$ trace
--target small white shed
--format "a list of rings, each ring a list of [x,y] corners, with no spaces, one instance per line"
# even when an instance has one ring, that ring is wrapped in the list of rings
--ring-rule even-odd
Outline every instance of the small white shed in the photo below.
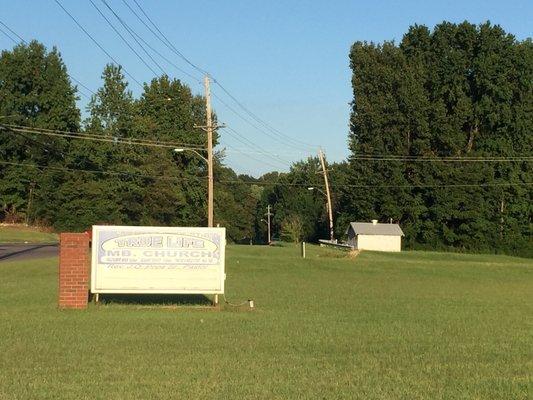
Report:
[[[348,244],[355,249],[362,250],[367,250],[393,252],[401,252],[401,238],[405,235],[398,224],[380,223],[376,220],[372,220],[370,223],[356,222],[351,222],[347,230],[348,240]]]

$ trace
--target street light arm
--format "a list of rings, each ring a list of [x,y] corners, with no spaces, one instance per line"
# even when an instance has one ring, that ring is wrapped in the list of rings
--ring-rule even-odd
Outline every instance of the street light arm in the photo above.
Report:
[[[197,150],[189,148],[176,148],[175,147],[174,152],[178,153],[186,151],[189,151],[194,153],[199,157],[205,162],[208,163],[208,159],[199,153]]]
[[[326,193],[319,188],[315,187],[308,187],[308,190],[311,191],[316,190],[323,194],[323,195],[327,196]]]

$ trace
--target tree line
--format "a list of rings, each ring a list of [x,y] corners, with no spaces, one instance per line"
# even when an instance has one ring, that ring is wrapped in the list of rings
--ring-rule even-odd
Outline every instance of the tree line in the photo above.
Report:
[[[533,78],[533,46],[531,40],[519,41],[499,27],[486,23],[478,26],[468,23],[454,24],[444,22],[431,30],[424,26],[413,25],[398,44],[355,42],[350,51],[353,97],[348,138],[350,154],[347,160],[327,166],[332,186],[336,238],[342,238],[349,221],[377,220],[400,223],[405,233],[405,248],[455,249],[531,255],[532,178]],[[89,100],[85,120],[76,105],[77,92],[57,49],[49,50],[35,41],[1,52],[0,61],[0,220],[48,225],[57,230],[82,230],[96,223],[144,225],[194,226],[206,224],[206,164],[192,152],[173,152],[170,147],[157,147],[155,143],[176,143],[186,147],[205,148],[205,135],[194,126],[205,124],[204,99],[179,80],[163,76],[146,83],[138,99],[133,96],[120,66],[106,65],[102,74],[102,85]],[[329,236],[324,194],[317,190],[323,187],[318,157],[295,162],[287,173],[274,171],[258,177],[237,174],[225,164],[222,152],[215,156],[215,222],[227,228],[229,240],[236,242],[266,242],[266,206],[273,206],[272,230],[275,239],[312,241]],[[63,131],[103,140],[82,140],[69,136],[40,135],[17,126]],[[132,144],[136,139],[147,145]]]

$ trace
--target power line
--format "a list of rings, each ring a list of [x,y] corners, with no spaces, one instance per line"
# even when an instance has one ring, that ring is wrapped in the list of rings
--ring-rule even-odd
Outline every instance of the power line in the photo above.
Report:
[[[173,148],[185,146],[184,149],[199,150],[206,150],[196,144],[181,143],[177,142],[148,140],[146,139],[126,138],[113,137],[100,135],[56,130],[37,128],[26,127],[17,125],[5,124],[0,124],[0,127],[6,128],[12,131],[49,136],[102,142],[107,142],[115,144],[121,144],[136,145],[150,147]]]
[[[233,147],[233,145],[228,145],[228,147],[232,150],[229,152],[248,154],[269,155],[279,156],[282,155],[296,155],[299,153],[293,153],[279,152],[273,153],[275,152],[269,152],[262,150],[249,150],[246,148]],[[225,144],[221,143],[219,144],[223,145]],[[228,128],[228,126],[225,127]]]
[[[177,177],[157,175],[151,175],[128,172],[121,171],[103,170],[94,170],[74,168],[63,167],[47,166],[41,166],[34,164],[12,162],[0,160],[0,164],[7,165],[19,166],[29,168],[57,171],[78,172],[95,174],[99,174],[119,176],[135,177],[151,179],[168,180],[180,181],[195,180],[202,180],[207,178],[205,177],[188,176],[186,177]]]
[[[120,64],[101,44],[86,30],[68,10],[61,4],[59,0],[54,0],[59,6],[72,20],[100,50],[106,54],[116,65],[120,66]],[[145,87],[132,75],[122,66],[123,71],[127,75],[142,89]]]
[[[210,75],[209,72],[201,68],[188,59],[187,57],[176,48],[164,34],[152,20],[145,11],[142,7],[137,1],[138,0],[133,0],[142,13],[157,31],[160,34],[158,35],[139,17],[137,13],[133,12],[145,26],[164,44],[172,51],[181,58],[188,64],[203,75]],[[132,9],[125,0],[122,1],[127,5],[129,9],[133,11]]]
[[[111,28],[126,45],[137,57],[155,76],[160,76],[152,67],[135,49],[126,39],[115,26],[105,15],[92,0],[89,1],[100,15],[107,23]],[[140,45],[141,49],[146,53],[159,68],[165,74],[166,73],[157,62],[153,59],[151,55],[147,53],[145,49]],[[102,0],[105,6],[106,6],[112,11],[105,1]],[[132,38],[139,44],[137,40],[138,39]]]
[[[307,147],[311,149],[314,149],[319,146],[309,144],[305,142],[295,139],[289,136],[284,134],[260,118],[252,112],[245,106],[234,96],[217,80],[213,78],[214,83],[219,86],[221,90],[225,93],[245,112],[252,118],[257,122],[265,127],[278,137],[283,140],[287,140],[291,141],[297,145]]]
[[[356,158],[389,159],[399,158],[402,159],[433,159],[437,158],[448,159],[468,159],[499,158],[514,158],[533,157],[533,156],[525,155],[499,156],[475,155],[477,156],[449,156],[427,155],[421,155],[383,154],[357,154],[351,157]]]
[[[455,187],[458,188],[465,187],[463,188],[474,187],[502,187],[525,186],[529,186],[533,185],[533,182],[507,183],[497,183],[475,184],[449,184],[417,185],[358,185],[350,184],[336,185],[332,184],[331,187],[346,188],[346,187],[353,188],[451,188]],[[303,187],[315,186],[315,184],[310,182],[304,183],[289,183],[257,181],[253,182],[233,180],[220,180],[219,183],[240,183],[264,186],[270,186]]]
[[[152,24],[153,28],[131,7],[127,1],[123,0],[123,2],[126,6],[137,18],[159,41],[198,71],[210,75],[208,72],[199,67],[188,59],[173,45],[157,26],[140,5],[136,2],[137,6],[141,11],[146,19]],[[213,92],[213,96],[216,98],[240,118],[265,135],[279,141],[278,137],[270,133],[265,131],[243,116],[225,102]],[[278,159],[284,163],[291,165],[287,161],[282,159],[278,156],[273,157],[267,156],[268,157],[274,159],[274,161],[279,163]],[[284,141],[281,143],[294,147],[293,143],[287,143]],[[247,140],[241,135],[237,133],[242,139]],[[223,86],[222,88],[224,91],[229,93]],[[147,42],[139,37],[145,44]],[[234,101],[239,101],[233,97]],[[243,107],[242,103],[238,104]],[[252,147],[256,145],[252,143]],[[301,150],[298,146],[297,150]],[[304,144],[304,145],[308,146],[310,145]],[[239,138],[238,140],[242,142]]]
[[[79,132],[72,132],[57,130],[38,128],[27,127],[18,125],[8,124],[0,124],[0,127],[6,128],[10,131],[20,134],[25,133],[49,136],[54,137],[67,138],[81,140],[85,140],[118,144],[136,145],[149,147],[172,148],[183,148],[187,150],[204,150],[206,149],[195,144],[178,142],[164,141],[158,141],[145,139],[129,138],[127,139],[123,138],[106,136],[95,134],[91,134]],[[278,168],[278,166],[266,162],[260,159],[254,157],[241,151],[237,151],[258,162],[266,164],[275,168]]]
[[[279,169],[279,165],[275,165],[271,163],[260,159],[255,157],[248,153],[242,152],[241,154],[250,159],[260,163],[260,164],[264,164],[274,168],[277,169]]]
[[[519,157],[488,157],[484,158],[480,157],[476,158],[458,157],[421,157],[417,158],[415,157],[411,158],[403,157],[356,157],[358,156],[350,158],[353,160],[362,161],[374,161],[411,162],[521,162],[525,161],[526,162],[533,161],[533,157],[529,156]]]
[[[77,79],[73,77],[73,76],[69,74],[69,77],[77,84],[82,87],[86,90],[93,95],[96,95],[96,93],[90,89],[85,85]],[[90,96],[85,93],[84,93],[78,89],[79,93],[85,97],[90,100],[91,98],[91,96]]]
[[[119,21],[128,31],[132,35],[133,35],[147,47],[156,54],[169,64],[185,75],[186,75],[192,79],[197,83],[201,83],[200,78],[196,77],[178,66],[162,54],[152,46],[140,35],[130,26],[109,6],[107,2],[105,2],[106,5],[111,11]],[[156,65],[165,73],[168,75],[160,65],[154,60],[137,40],[136,41],[139,45]],[[132,12],[135,13],[135,11],[131,9],[127,3],[125,3]]]
[[[254,128],[271,137],[275,138],[275,140],[284,140],[283,144],[295,146],[295,145],[307,147],[314,150],[317,146],[311,145],[305,142],[293,138],[284,134],[270,125],[248,109],[248,108],[233,95],[214,77],[209,72],[195,64],[186,57],[178,50],[149,16],[138,2],[137,0],[133,0],[144,16],[155,29],[157,33],[139,16],[127,2],[126,0],[122,0],[125,5],[132,11],[143,25],[149,29],[151,33],[167,47],[181,58],[192,67],[203,74],[210,76],[215,84],[217,84],[224,93],[230,97],[240,108],[254,120],[272,133],[267,133],[253,124]],[[292,144],[288,144],[287,141],[292,142]]]
[[[0,27],[0,32],[2,33],[15,44],[16,44],[20,43],[18,42],[11,36],[1,28]],[[0,22],[1,24],[1,20]]]
[[[244,136],[230,126],[226,126],[227,132],[238,141],[248,147],[257,149],[261,151],[260,147],[256,145]],[[272,154],[264,151],[264,155],[268,158],[279,164],[286,166],[291,164],[289,162],[276,155],[270,155]]]
[[[168,74],[161,66],[152,56],[139,41],[136,37],[132,32],[132,30],[120,17],[109,4],[105,0],[101,0],[102,2],[115,17],[119,22],[126,30],[137,44],[150,59],[162,72],[162,73],[167,75],[168,77]]]
[[[93,170],[73,168],[48,166],[41,166],[32,164],[12,162],[0,160],[0,164],[19,166],[30,168],[75,172],[91,173],[123,176],[170,180],[202,180],[206,178],[193,176],[183,177],[175,177],[141,174],[121,171],[103,170]],[[462,184],[426,185],[355,185],[351,184],[343,185],[332,185],[332,187],[369,188],[464,188],[503,187],[526,186],[532,186],[533,182],[526,182],[514,183],[507,182],[503,183]],[[219,183],[228,183],[264,186],[308,187],[315,184],[309,183],[289,183],[275,182],[253,181],[229,180],[222,179],[217,181]]]
[[[244,117],[232,107],[223,100],[213,92],[212,93],[213,97],[215,97],[222,104],[240,118],[254,128],[277,141],[277,138],[266,132],[262,129],[254,124]],[[307,151],[303,150],[299,147],[295,147],[289,143],[282,143],[284,144],[297,149],[301,151],[302,153],[307,154]],[[286,159],[281,161],[286,162]],[[254,147],[256,147],[255,144]]]
[[[0,126],[15,132],[18,132],[58,137],[105,142],[117,144],[139,145],[143,146],[169,148],[184,147],[187,149],[206,150],[196,144],[179,142],[150,140],[148,139],[114,137],[80,132],[73,132],[32,127],[10,124],[0,124]],[[443,158],[432,158],[408,159],[395,158],[389,159],[379,158],[362,160],[379,161],[412,162],[412,161],[437,162],[529,162],[533,161],[533,157],[511,156],[509,157],[493,157],[483,158],[479,157],[465,158],[450,157],[449,159]],[[276,162],[281,163],[278,159],[272,157],[271,153],[265,152],[260,150],[251,152],[240,149],[236,149],[229,146],[230,152],[238,153],[248,156],[256,161],[268,164],[262,160],[250,156],[250,154],[261,154],[271,158]],[[230,131],[238,135],[233,137],[238,140],[241,138],[246,139],[231,127],[225,127]],[[277,169],[277,165],[269,164],[271,166]],[[245,144],[244,140],[240,141]]]
[[[4,22],[0,21],[0,24],[3,26],[19,39],[22,42],[26,44],[28,43],[19,35],[7,25]]]
[[[133,47],[125,38],[120,32],[111,22],[92,0],[88,0],[97,11],[100,15],[113,30],[119,37],[127,46],[141,61],[155,76],[159,75],[148,63]]]
[[[39,140],[36,139],[22,132],[14,132],[14,133],[19,135],[32,142],[37,144],[43,148],[46,153],[50,153],[50,151],[61,156],[61,158],[64,158],[64,154],[60,151]]]

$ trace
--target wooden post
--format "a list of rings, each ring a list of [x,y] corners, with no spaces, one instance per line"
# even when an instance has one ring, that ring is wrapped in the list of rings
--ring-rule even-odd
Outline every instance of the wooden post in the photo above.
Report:
[[[271,207],[269,204],[267,207],[267,217],[268,235],[268,243],[270,246],[271,242]]]
[[[303,242],[301,244],[301,254],[302,258],[306,258],[306,244],[307,243]]]
[[[210,81],[207,74],[204,79],[205,92],[206,108],[206,118],[207,142],[207,153],[208,175],[208,227],[213,227],[213,210],[214,206],[213,195],[213,152],[212,141],[213,131],[211,111],[210,86]]]
[[[329,220],[330,239],[333,243],[334,239],[333,220],[332,212],[331,197],[330,193],[328,177],[325,162],[324,155],[322,149],[319,149],[319,157],[324,178],[326,190],[327,201],[327,205]]]

